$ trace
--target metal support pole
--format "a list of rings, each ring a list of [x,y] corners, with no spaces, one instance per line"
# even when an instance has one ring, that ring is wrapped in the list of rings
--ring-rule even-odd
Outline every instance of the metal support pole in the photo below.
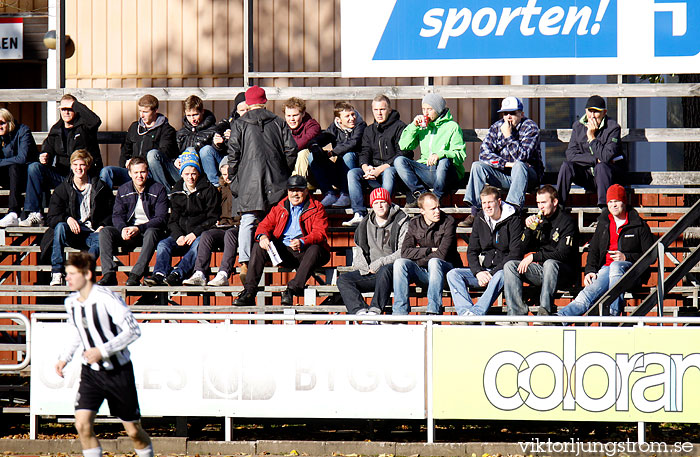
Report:
[[[617,99],[617,105],[618,109],[617,118],[619,124],[622,129],[628,129],[628,99],[624,97]],[[623,84],[624,82],[623,75],[618,75],[617,79],[618,84]]]
[[[434,436],[435,432],[434,428],[433,405],[433,321],[427,321],[426,326],[426,396],[427,418],[427,443],[430,444],[434,443]]]
[[[243,25],[244,30],[243,65],[243,86],[247,89],[253,83],[249,78],[249,74],[253,69],[253,30],[254,32],[253,0],[245,0],[243,5],[244,11],[243,17],[244,17]]]
[[[224,418],[225,434],[225,441],[232,441],[232,417],[227,416]]]
[[[664,278],[665,251],[665,247],[662,243],[658,243],[658,269],[657,292],[658,301],[657,306],[657,314],[659,317],[663,317],[663,305],[665,293]]]

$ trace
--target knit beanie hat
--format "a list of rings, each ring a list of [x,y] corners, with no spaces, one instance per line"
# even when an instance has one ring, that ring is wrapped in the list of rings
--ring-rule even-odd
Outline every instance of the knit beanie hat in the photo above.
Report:
[[[446,102],[444,98],[438,94],[434,93],[430,93],[422,98],[422,103],[431,106],[436,112],[439,115],[445,110],[446,106]]]
[[[248,105],[265,104],[267,101],[265,90],[258,86],[254,85],[248,89],[245,93],[245,100]]]
[[[380,187],[373,190],[370,195],[370,206],[372,206],[375,201],[380,200],[386,201],[387,203],[391,204],[391,198],[389,192],[385,189]]]
[[[612,184],[608,189],[606,195],[606,201],[608,202],[612,200],[622,201],[620,202],[626,203],[626,194],[625,190],[621,185],[617,184]]]
[[[186,167],[194,167],[201,175],[201,169],[199,157],[197,153],[193,149],[189,148],[179,156],[180,162],[180,174],[182,174]]]
[[[228,156],[224,156],[219,164],[218,168],[220,171],[223,167],[228,166]]]

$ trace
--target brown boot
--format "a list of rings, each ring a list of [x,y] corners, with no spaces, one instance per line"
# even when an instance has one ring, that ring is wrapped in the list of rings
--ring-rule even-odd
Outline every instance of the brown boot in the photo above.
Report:
[[[239,277],[241,281],[242,284],[245,284],[247,273],[248,270],[247,263],[242,263],[240,267]]]

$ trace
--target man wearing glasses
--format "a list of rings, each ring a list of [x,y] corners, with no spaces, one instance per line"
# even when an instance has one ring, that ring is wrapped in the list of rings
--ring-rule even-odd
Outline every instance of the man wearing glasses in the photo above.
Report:
[[[28,175],[24,210],[27,215],[26,219],[19,222],[19,226],[43,226],[42,205],[42,191],[55,188],[68,176],[71,168],[70,157],[75,150],[86,149],[94,160],[90,172],[94,176],[98,175],[103,165],[96,133],[101,123],[100,117],[70,94],[66,94],[61,98],[59,107],[61,119],[52,126],[47,137],[43,143],[39,161],[31,163],[28,167]]]
[[[524,115],[522,102],[517,97],[508,97],[503,100],[499,112],[503,117],[492,125],[480,148],[479,161],[473,162],[464,200],[471,208],[471,213],[459,226],[471,227],[480,205],[480,192],[486,184],[508,190],[506,202],[516,207],[517,210],[522,210],[527,190],[535,187],[543,179],[544,167],[541,159],[540,138],[540,130],[536,123]]]

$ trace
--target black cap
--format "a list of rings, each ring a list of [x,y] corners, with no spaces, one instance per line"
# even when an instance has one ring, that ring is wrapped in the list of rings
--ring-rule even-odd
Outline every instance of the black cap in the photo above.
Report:
[[[297,175],[293,175],[288,179],[287,184],[287,189],[303,189],[307,188],[307,180],[302,176]]]
[[[606,105],[605,100],[601,97],[597,95],[590,96],[586,103],[586,109],[604,110],[606,109]]]

